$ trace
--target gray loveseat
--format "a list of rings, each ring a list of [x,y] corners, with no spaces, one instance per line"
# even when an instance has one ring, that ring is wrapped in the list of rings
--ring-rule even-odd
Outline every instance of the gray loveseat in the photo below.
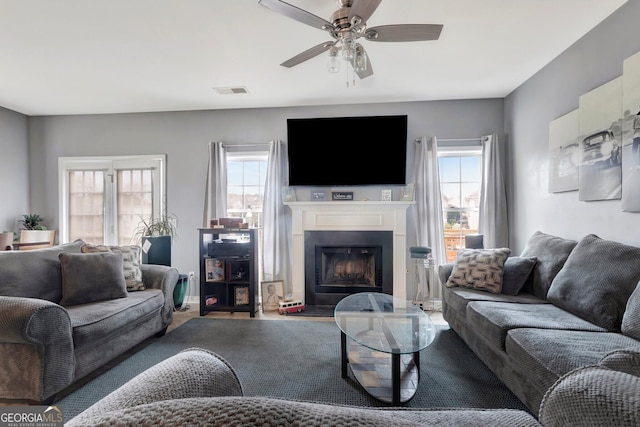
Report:
[[[55,400],[55,394],[154,334],[162,335],[173,319],[173,290],[178,278],[177,270],[164,266],[134,264],[136,271],[126,271],[133,264],[125,262],[125,251],[94,248],[93,253],[82,253],[88,246],[79,241],[39,250],[0,252],[0,379],[0,399],[49,403]],[[129,281],[141,273],[140,282]]]
[[[161,425],[182,426],[431,426],[450,426],[523,427],[534,426],[557,427],[580,426],[636,426],[640,402],[640,380],[638,376],[597,366],[578,369],[567,374],[552,386],[541,405],[539,421],[527,412],[510,409],[476,409],[447,408],[421,409],[396,407],[372,408],[337,405],[262,397],[243,397],[242,386],[234,370],[224,359],[212,352],[200,349],[188,349],[146,370],[67,422],[66,427],[108,425],[117,426]]]
[[[439,266],[439,274],[443,292],[443,317],[484,363],[537,415],[544,395],[562,376],[581,367],[592,366],[611,371],[594,392],[605,397],[612,388],[621,387],[618,379],[632,377],[630,396],[638,400],[638,378],[640,368],[640,249],[588,235],[578,242],[539,232],[532,234],[520,257],[508,257],[503,265],[503,291],[479,287],[469,278],[470,286],[460,286],[456,278],[472,277],[458,268],[459,253],[457,263]],[[640,414],[637,408],[626,418],[640,426]],[[586,392],[577,385],[572,393]],[[612,403],[609,409],[616,409]]]

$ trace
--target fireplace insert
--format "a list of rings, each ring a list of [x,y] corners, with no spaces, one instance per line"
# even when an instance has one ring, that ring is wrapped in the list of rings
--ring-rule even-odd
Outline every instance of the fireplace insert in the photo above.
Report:
[[[393,272],[392,260],[393,243],[392,232],[386,231],[306,231],[305,236],[305,300],[308,305],[334,305],[347,295],[359,292],[381,292],[392,294],[393,290],[392,283]]]

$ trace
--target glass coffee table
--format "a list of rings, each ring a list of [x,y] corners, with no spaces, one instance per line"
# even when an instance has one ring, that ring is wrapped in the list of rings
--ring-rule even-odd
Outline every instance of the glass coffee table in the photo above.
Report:
[[[407,402],[415,395],[420,377],[420,351],[432,343],[435,337],[435,327],[428,315],[409,301],[398,299],[390,295],[381,293],[356,293],[344,298],[336,305],[334,313],[336,322],[341,331],[342,378],[347,378],[349,365],[358,382],[370,394],[379,400],[396,405]]]

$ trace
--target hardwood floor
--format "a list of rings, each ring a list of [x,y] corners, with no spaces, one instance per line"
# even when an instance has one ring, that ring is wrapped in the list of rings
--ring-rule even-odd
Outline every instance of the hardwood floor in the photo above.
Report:
[[[270,312],[264,313],[259,309],[254,318],[251,318],[248,313],[237,313],[211,312],[205,315],[206,318],[226,318],[252,320],[277,320],[298,321],[302,320],[325,321],[334,321],[333,317],[319,317],[297,316],[288,316],[280,315],[276,312]],[[190,302],[185,305],[189,307],[185,312],[180,309],[174,312],[173,321],[169,327],[167,333],[193,318],[199,317],[199,306],[197,302]],[[447,322],[443,320],[441,311],[430,312],[430,317],[434,324],[439,325],[447,325]]]

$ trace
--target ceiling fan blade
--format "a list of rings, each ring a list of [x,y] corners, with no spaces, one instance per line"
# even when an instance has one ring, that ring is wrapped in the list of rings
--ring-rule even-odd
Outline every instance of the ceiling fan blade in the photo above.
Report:
[[[421,41],[435,40],[439,39],[443,26],[439,24],[400,24],[396,25],[386,25],[369,28],[365,34],[367,40],[383,42],[398,42]]]
[[[309,49],[308,49],[284,62],[279,65],[290,68],[314,57],[326,51],[336,43],[333,41],[327,41],[329,42],[324,42]]]
[[[349,22],[355,15],[361,18],[365,23],[377,8],[381,2],[381,0],[354,0],[350,8],[349,17]]]
[[[328,21],[297,7],[280,0],[259,0],[259,4],[260,4],[275,12],[283,15],[300,22],[322,30],[329,30],[335,27]]]
[[[356,54],[360,53],[364,54],[363,59],[366,65],[363,67],[358,67],[356,63],[358,60],[357,56],[351,59],[351,64],[355,72],[361,80],[372,75],[373,71],[369,57],[364,48],[358,42],[356,45]]]

